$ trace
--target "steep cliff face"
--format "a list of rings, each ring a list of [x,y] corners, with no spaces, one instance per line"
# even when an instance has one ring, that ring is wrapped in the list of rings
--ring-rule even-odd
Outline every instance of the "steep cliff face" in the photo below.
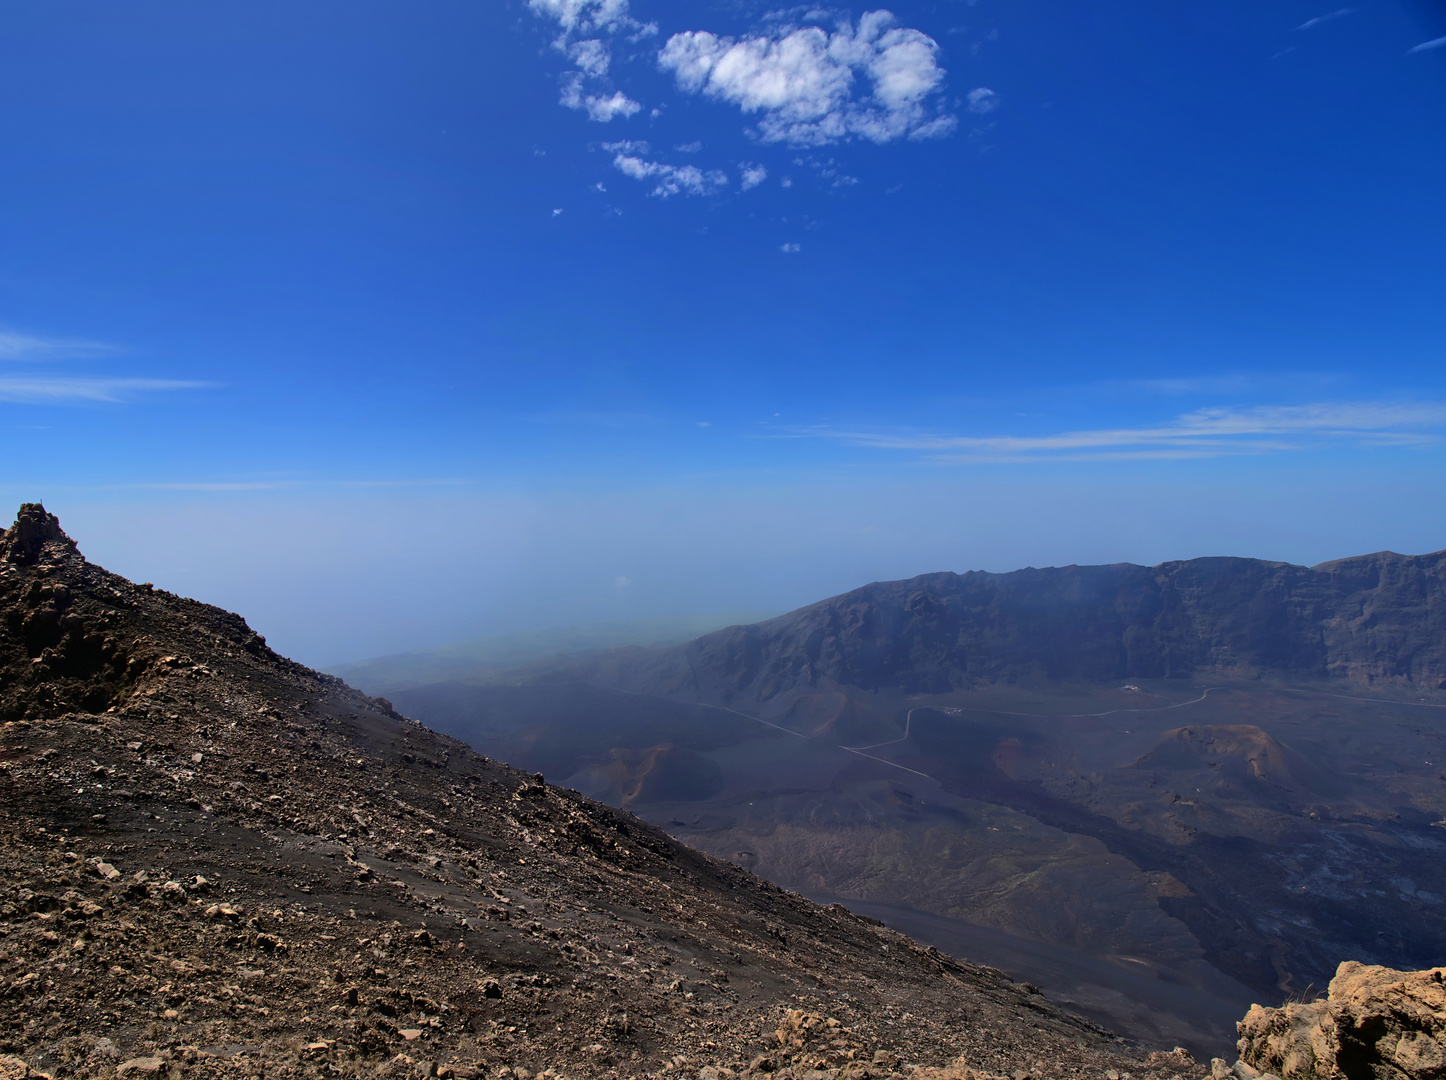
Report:
[[[1209,558],[1142,567],[1130,564],[1021,570],[1013,573],[936,573],[904,581],[873,584],[764,623],[728,628],[666,651],[611,654],[594,662],[588,674],[617,685],[719,701],[764,701],[801,688],[833,685],[939,694],[985,682],[1086,681],[1189,677],[1200,671],[1438,685],[1446,681],[1446,553],[1413,557],[1382,553],[1310,567],[1243,559]]]
[[[1393,680],[1440,687],[1446,677],[1446,553],[1411,557],[1381,553],[1328,563],[1313,570],[1326,580],[1323,588],[1339,599],[1321,619],[1329,673],[1362,681]]]

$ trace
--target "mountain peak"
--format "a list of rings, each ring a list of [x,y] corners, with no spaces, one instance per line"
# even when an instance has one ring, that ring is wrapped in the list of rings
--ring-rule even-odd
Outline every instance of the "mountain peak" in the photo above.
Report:
[[[52,543],[62,545],[67,551],[77,551],[76,543],[63,531],[56,516],[48,512],[41,503],[23,503],[19,509],[15,524],[0,537],[0,560],[11,563],[30,564],[39,560],[40,555],[46,544]]]

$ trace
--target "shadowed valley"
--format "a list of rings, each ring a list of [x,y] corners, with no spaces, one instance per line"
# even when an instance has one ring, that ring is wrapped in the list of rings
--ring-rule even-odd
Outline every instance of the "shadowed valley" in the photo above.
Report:
[[[394,695],[404,711],[489,753],[644,816],[690,844],[820,900],[839,900],[943,948],[960,951],[1039,984],[1077,1010],[1139,1037],[1223,1053],[1243,1007],[1322,987],[1343,958],[1412,969],[1446,957],[1446,557],[1378,554],[1307,567],[1240,559],[942,575],[871,585],[766,622],[728,628],[667,649],[630,648],[537,662],[488,679],[416,686]]]

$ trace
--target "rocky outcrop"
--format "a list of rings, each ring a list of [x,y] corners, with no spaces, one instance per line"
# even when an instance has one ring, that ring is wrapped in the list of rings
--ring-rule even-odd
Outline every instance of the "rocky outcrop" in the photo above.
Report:
[[[1247,1069],[1236,1068],[1236,1074],[1257,1070],[1288,1080],[1440,1080],[1446,1070],[1446,967],[1410,973],[1348,961],[1340,965],[1324,999],[1306,1003],[1289,1003],[1277,1009],[1255,1005],[1239,1024],[1241,1061]]]
[[[48,513],[41,504],[23,504],[12,527],[0,535],[0,561],[19,564],[29,564],[35,562],[47,543],[53,543],[63,550],[75,551],[75,543],[63,532],[55,515]]]

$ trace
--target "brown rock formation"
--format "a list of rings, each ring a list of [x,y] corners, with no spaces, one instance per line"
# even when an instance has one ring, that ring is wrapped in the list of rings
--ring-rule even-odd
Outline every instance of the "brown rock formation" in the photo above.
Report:
[[[1250,1068],[1289,1080],[1440,1080],[1446,1069],[1446,968],[1409,972],[1350,962],[1341,964],[1325,998],[1310,1003],[1291,1003],[1276,1009],[1254,1006],[1239,1025],[1241,1061]]]

